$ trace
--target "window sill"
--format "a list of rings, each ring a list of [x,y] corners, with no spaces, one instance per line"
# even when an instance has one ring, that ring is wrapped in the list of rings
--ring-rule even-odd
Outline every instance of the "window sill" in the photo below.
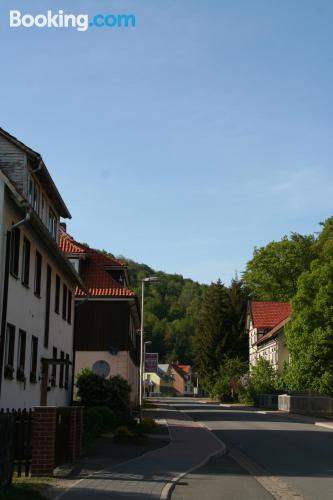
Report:
[[[35,383],[33,384],[37,383],[37,378],[36,374],[32,373],[30,375],[30,383]]]
[[[34,292],[34,295],[39,299],[41,299],[41,297],[40,293],[36,292]]]
[[[29,284],[27,284],[22,281],[23,282],[21,282],[23,286],[27,289],[30,289]]]
[[[10,271],[10,275],[15,279],[18,280],[19,278],[18,274],[16,274]]]

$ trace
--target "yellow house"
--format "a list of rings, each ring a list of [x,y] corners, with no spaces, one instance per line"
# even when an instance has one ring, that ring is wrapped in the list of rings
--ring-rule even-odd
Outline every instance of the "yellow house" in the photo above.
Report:
[[[173,386],[173,382],[172,378],[169,373],[169,364],[159,364],[157,373],[155,372],[147,372],[144,374],[145,386],[145,393],[148,395],[164,395],[173,394],[174,391]]]

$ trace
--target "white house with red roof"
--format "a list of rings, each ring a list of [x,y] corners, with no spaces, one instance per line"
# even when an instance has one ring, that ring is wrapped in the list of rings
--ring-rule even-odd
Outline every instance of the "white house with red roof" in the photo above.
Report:
[[[131,395],[133,404],[137,402],[139,383],[139,348],[138,333],[140,326],[140,309],[136,294],[129,287],[129,281],[126,265],[113,257],[74,240],[63,227],[60,231],[60,244],[61,248],[84,282],[86,290],[78,286],[75,291],[76,314],[75,319],[75,374],[79,373],[83,368],[89,368],[94,372],[106,377],[119,375],[126,379],[132,387]]]
[[[257,360],[261,357],[269,361],[275,370],[279,372],[283,369],[284,363],[289,360],[289,355],[285,339],[284,328],[291,316],[291,308],[289,303],[283,302],[269,302],[249,301],[247,313],[246,326],[249,336],[249,356],[250,368],[256,365]]]
[[[41,405],[61,406],[69,404],[71,400],[74,321],[74,291],[77,284],[84,286],[79,277],[59,248],[58,229],[60,218],[71,218],[70,214],[50,175],[41,155],[4,130],[0,128],[0,304],[1,320],[0,343],[0,408],[28,408]]]

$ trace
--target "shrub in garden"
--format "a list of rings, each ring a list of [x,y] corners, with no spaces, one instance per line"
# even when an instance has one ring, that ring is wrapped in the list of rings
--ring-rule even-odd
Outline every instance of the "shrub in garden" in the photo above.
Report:
[[[109,392],[109,385],[107,380],[88,369],[83,369],[77,377],[76,382],[77,390],[77,394],[81,401],[82,405],[87,407],[100,406],[104,406],[108,400]]]
[[[119,411],[128,411],[130,404],[130,397],[131,387],[125,379],[120,376],[113,376],[108,381],[108,394],[107,405],[116,412]]]
[[[153,431],[157,428],[157,425],[154,419],[149,418],[145,418],[139,423],[135,426],[134,431],[139,434],[143,434],[152,432]]]
[[[276,382],[276,373],[269,361],[261,357],[257,361],[256,365],[252,368],[250,378],[250,384],[253,388],[257,394],[261,394],[275,392]]]
[[[130,396],[131,388],[127,381],[120,376],[115,376],[107,379],[95,374],[87,369],[83,369],[77,377],[76,383],[77,389],[77,394],[80,399],[83,406],[90,407],[95,407],[106,406],[114,412],[118,423],[129,422],[130,420]]]
[[[254,388],[252,387],[248,387],[248,388],[241,390],[238,395],[238,399],[240,403],[245,405],[254,406],[257,404],[257,394]]]
[[[92,409],[96,410],[102,418],[103,422],[103,432],[109,432],[113,430],[115,428],[116,424],[116,418],[115,413],[108,407],[104,406],[100,406],[98,407],[93,407]]]
[[[103,431],[104,427],[102,414],[95,408],[85,408],[83,413],[84,423],[84,429],[85,435],[88,440],[92,439],[100,435]]]
[[[128,428],[127,426],[123,425],[124,426],[119,426],[115,431],[115,435],[122,436],[132,436],[133,434]]]

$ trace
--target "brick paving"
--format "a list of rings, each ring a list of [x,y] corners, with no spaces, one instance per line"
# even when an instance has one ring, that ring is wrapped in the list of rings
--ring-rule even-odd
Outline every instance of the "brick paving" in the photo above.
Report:
[[[188,471],[201,463],[209,456],[222,450],[221,444],[217,441],[213,434],[199,423],[193,421],[188,416],[169,407],[162,407],[161,412],[168,424],[172,440],[170,444],[124,463],[110,468],[106,467],[101,472],[95,472],[88,477],[81,480],[68,491],[61,496],[62,500],[76,500],[90,498],[97,500],[155,500],[160,499],[163,488],[174,478]]]

